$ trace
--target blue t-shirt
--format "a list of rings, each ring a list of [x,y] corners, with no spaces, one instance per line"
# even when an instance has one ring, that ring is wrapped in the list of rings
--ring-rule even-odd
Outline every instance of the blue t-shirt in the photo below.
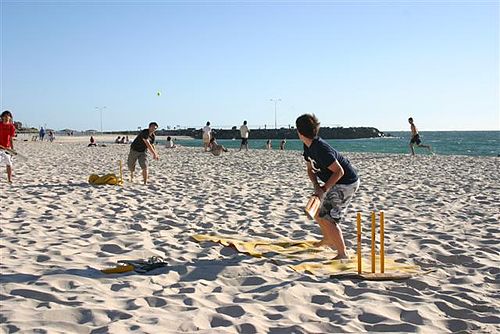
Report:
[[[344,171],[343,177],[337,181],[337,184],[350,184],[358,180],[358,175],[348,159],[343,156],[320,137],[315,137],[310,147],[307,147],[304,143],[304,151],[303,155],[306,161],[310,161],[314,172],[321,181],[327,182],[333,173],[327,168],[337,160]]]

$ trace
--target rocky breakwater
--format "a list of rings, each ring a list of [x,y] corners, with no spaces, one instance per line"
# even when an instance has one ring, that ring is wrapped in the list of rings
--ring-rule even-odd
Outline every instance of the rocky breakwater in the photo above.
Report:
[[[321,137],[325,139],[349,139],[374,138],[388,136],[374,127],[351,127],[347,128],[341,127],[321,127],[319,132]],[[299,139],[295,128],[282,128],[280,129],[250,129],[250,137],[253,139]],[[159,131],[158,135],[175,136],[188,136],[198,139],[202,139],[202,130],[192,128],[191,129],[163,130]],[[217,139],[227,139],[240,138],[239,128],[234,128],[232,129],[213,129],[213,130]]]

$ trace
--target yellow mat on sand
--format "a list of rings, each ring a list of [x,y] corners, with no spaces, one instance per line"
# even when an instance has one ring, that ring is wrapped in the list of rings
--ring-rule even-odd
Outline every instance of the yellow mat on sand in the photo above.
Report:
[[[193,235],[192,238],[198,242],[209,241],[232,247],[238,251],[256,257],[269,257],[276,258],[280,256],[285,258],[288,261],[280,261],[298,272],[305,272],[316,275],[319,274],[357,274],[357,256],[342,260],[329,260],[332,256],[332,251],[322,247],[314,247],[314,243],[318,240],[304,240],[300,241],[286,240],[251,240],[247,241],[224,236],[210,235]],[[404,275],[421,273],[420,267],[415,265],[400,263],[386,256],[385,259],[385,273],[396,276],[399,274]],[[363,272],[368,272],[371,268],[370,254],[366,254],[362,264]],[[380,261],[378,256],[376,256],[376,272],[380,271],[379,265]]]

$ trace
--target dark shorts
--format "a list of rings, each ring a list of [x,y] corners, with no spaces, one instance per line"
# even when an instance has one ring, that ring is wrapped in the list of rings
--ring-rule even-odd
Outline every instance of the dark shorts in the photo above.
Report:
[[[348,206],[358,189],[360,184],[359,178],[357,181],[351,184],[337,184],[330,189],[325,195],[322,200],[318,215],[319,217],[327,220],[333,223],[341,223],[344,218]]]
[[[129,170],[135,170],[135,166],[137,161],[138,161],[140,166],[143,170],[147,168],[147,164],[146,151],[142,152],[136,151],[132,149],[130,149],[127,162]]]
[[[248,138],[242,138],[241,143],[241,145],[247,145],[248,143]]]
[[[417,134],[411,138],[410,143],[410,144],[414,144],[419,145],[421,144],[421,140],[420,139],[419,134]]]

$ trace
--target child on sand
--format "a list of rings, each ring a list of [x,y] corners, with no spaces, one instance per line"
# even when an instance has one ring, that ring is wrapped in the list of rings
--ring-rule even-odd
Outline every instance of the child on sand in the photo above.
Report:
[[[51,130],[49,130],[48,134],[48,138],[50,142],[53,142],[55,140],[55,136],[53,131]]]
[[[340,225],[343,221],[348,205],[358,189],[360,182],[355,170],[347,158],[331,147],[328,143],[318,136],[319,128],[320,124],[315,115],[305,114],[297,118],[296,122],[296,126],[299,138],[303,143],[303,156],[307,163],[307,173],[309,178],[313,184],[316,196],[321,200],[321,204],[315,219],[320,226],[323,238],[316,246],[325,246],[334,247],[338,252],[337,256],[333,259],[341,259],[346,258],[346,248]]]
[[[209,147],[210,151],[213,155],[218,156],[223,152],[228,152],[228,149],[226,148],[222,145],[218,144],[215,138],[216,137],[212,137],[210,141]]]
[[[418,148],[419,147],[427,148],[432,155],[433,153],[430,145],[422,145],[420,137],[418,131],[415,125],[412,117],[411,116],[408,120],[411,126],[411,135],[412,135],[409,146],[410,146],[411,152],[414,157],[415,153],[413,145],[414,146],[415,144]]]
[[[6,151],[10,149],[13,150],[13,139],[15,136],[15,127],[12,121],[12,115],[10,111],[6,110],[1,114],[0,133],[0,163],[6,165],[7,179],[8,183],[12,183],[12,156]]]
[[[175,148],[176,146],[171,137],[169,135],[167,138],[165,147],[168,148]]]
[[[95,140],[93,136],[91,136],[90,139],[90,144],[89,142],[88,147],[96,147],[97,145]]]

